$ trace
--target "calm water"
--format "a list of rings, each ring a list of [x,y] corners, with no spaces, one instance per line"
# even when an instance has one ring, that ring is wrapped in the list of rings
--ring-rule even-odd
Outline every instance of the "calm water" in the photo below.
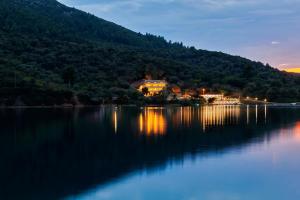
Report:
[[[46,109],[0,110],[0,199],[51,199],[84,200],[97,199],[128,200],[143,199],[152,200],[156,199],[169,200],[228,200],[245,199],[300,200],[300,108],[276,108],[261,106],[257,107],[221,106],[209,106],[207,107],[151,107],[147,108],[111,107],[76,109]]]

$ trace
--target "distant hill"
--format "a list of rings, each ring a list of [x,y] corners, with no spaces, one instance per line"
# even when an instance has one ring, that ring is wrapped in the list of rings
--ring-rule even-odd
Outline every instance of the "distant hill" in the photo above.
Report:
[[[218,52],[198,50],[193,47],[186,47],[181,43],[174,43],[166,40],[162,37],[149,34],[144,35],[134,32],[116,24],[98,18],[90,14],[65,6],[54,0],[0,0],[0,105],[24,104],[29,105],[49,105],[67,103],[96,103],[107,101],[115,97],[133,102],[143,98],[130,85],[135,81],[139,80],[150,74],[154,79],[166,79],[169,83],[178,85],[183,89],[195,89],[205,87],[215,91],[222,91],[247,96],[256,96],[260,98],[267,98],[272,101],[289,102],[300,100],[300,77],[285,73],[258,62],[254,62],[247,59]]]

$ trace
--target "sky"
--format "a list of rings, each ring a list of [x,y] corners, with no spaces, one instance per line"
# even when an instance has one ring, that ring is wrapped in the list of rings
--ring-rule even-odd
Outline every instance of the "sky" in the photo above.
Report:
[[[300,0],[59,0],[60,2],[87,12],[135,31],[143,33],[150,33],[163,36],[168,40],[183,42],[185,45],[207,50],[220,51],[234,55],[242,56],[256,61],[260,61],[281,69],[299,68],[300,73]]]

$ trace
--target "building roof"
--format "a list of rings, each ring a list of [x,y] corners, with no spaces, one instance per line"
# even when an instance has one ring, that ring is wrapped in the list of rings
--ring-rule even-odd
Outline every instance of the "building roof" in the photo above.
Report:
[[[225,96],[222,94],[203,94],[200,96],[206,96],[204,97],[209,96]]]
[[[164,80],[148,80],[144,79],[143,82],[146,83],[144,82],[149,83],[154,83],[161,82],[168,83]]]
[[[166,84],[167,84],[167,81],[163,80],[150,80],[142,79],[144,80],[140,80],[135,82],[131,84],[131,86],[137,88],[142,85],[146,83],[162,83],[162,82]]]

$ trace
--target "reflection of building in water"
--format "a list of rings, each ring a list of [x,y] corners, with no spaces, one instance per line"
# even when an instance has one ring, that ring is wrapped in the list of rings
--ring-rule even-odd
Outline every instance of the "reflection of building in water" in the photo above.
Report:
[[[258,121],[258,105],[256,105],[255,108],[255,113],[256,125]]]
[[[112,118],[113,120],[114,132],[117,133],[118,129],[118,113],[117,108],[114,108],[113,110],[113,114]]]
[[[247,124],[254,123],[254,119],[256,124],[260,123],[258,122],[262,122],[262,118],[264,118],[264,122],[265,124],[267,123],[268,107],[267,105],[264,105],[264,107],[256,105],[255,106],[251,106],[247,105],[246,108],[246,116]]]
[[[228,124],[234,124],[238,122],[240,115],[240,106],[226,105],[216,105],[214,106],[192,107],[183,107],[176,109],[176,112],[171,112],[172,125],[176,127],[187,126],[192,126],[192,123],[199,124],[199,121],[200,122],[204,130],[209,126],[222,126]]]
[[[265,124],[267,121],[267,105],[265,105],[264,108],[264,114]]]
[[[240,116],[240,106],[230,106],[222,105],[224,106],[219,105],[221,106],[209,106],[201,107],[200,110],[199,117],[204,131],[208,126],[222,126],[228,124],[237,124]]]
[[[192,122],[195,118],[194,112],[195,114],[195,109],[199,109],[198,108],[192,107],[179,107],[181,108],[177,109],[175,113],[172,113],[172,124],[176,126],[177,127],[179,127],[183,125],[186,126],[190,126]]]
[[[139,132],[149,135],[161,135],[165,134],[167,126],[167,122],[170,123],[170,128],[179,129],[183,127],[196,127],[200,124],[204,131],[209,127],[213,127],[229,125],[234,125],[239,123],[243,120],[245,120],[244,122],[248,124],[253,123],[258,123],[259,121],[264,119],[265,123],[267,122],[267,107],[252,106],[243,107],[236,105],[211,105],[213,106],[190,107],[157,108],[145,108],[139,116]]]
[[[163,112],[164,112],[164,109],[163,108],[151,107],[147,107],[149,108],[145,108],[141,114],[140,112],[139,119],[139,129],[140,133],[148,135],[164,135],[166,132],[166,126],[167,124],[166,119]]]
[[[178,108],[169,109],[167,113],[171,121],[171,125],[176,128],[179,128],[183,126],[189,127],[191,124],[194,119],[195,121],[195,114],[194,116],[195,110],[199,109],[198,108],[192,107],[176,107]]]
[[[181,107],[180,118],[181,116],[181,123],[182,123],[186,126],[190,126],[192,122],[194,115],[194,108],[190,107]]]

